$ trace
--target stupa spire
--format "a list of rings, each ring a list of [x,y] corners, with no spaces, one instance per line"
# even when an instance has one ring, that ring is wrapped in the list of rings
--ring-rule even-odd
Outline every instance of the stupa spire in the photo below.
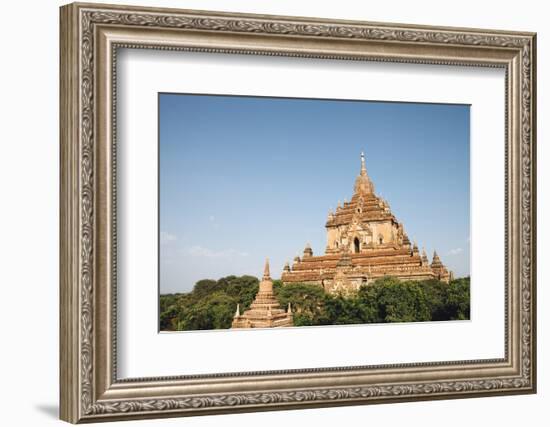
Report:
[[[269,260],[270,259],[266,258],[264,269],[263,278],[263,280],[270,280],[270,273]]]
[[[279,302],[273,292],[273,283],[270,276],[269,260],[266,259],[264,269],[263,278],[259,285],[259,289],[255,297],[248,310],[245,310],[241,315],[239,304],[237,310],[233,319],[232,328],[254,328],[277,327],[293,326],[293,315],[281,307]]]
[[[361,152],[361,168],[360,173],[357,177],[355,182],[354,191],[355,193],[364,194],[374,194],[374,187],[368,176],[366,168],[364,152]]]

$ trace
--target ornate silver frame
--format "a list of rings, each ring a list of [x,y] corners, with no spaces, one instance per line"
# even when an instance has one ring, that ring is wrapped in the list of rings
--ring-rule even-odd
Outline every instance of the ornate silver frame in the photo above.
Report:
[[[535,290],[536,273],[535,96],[535,34],[531,33],[360,22],[89,4],[73,4],[61,7],[60,133],[61,137],[60,350],[61,418],[71,423],[297,408],[528,393],[536,392]],[[168,378],[117,380],[115,324],[116,316],[116,219],[115,152],[116,52],[118,47],[143,48],[342,59],[501,67],[506,70],[506,195],[506,332],[504,359],[283,371]]]

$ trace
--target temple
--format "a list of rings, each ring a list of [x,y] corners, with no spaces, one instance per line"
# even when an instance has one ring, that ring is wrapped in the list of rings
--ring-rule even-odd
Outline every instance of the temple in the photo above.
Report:
[[[293,318],[290,303],[286,311],[280,307],[280,305],[273,292],[273,283],[270,276],[269,263],[266,259],[263,277],[260,283],[258,292],[250,307],[250,309],[241,314],[239,304],[237,307],[232,324],[232,328],[265,328],[293,326]]]
[[[443,264],[435,251],[431,265],[424,250],[420,253],[417,245],[410,242],[402,223],[398,222],[392,213],[388,202],[375,194],[374,186],[367,173],[364,156],[361,152],[361,170],[355,181],[353,196],[349,202],[344,201],[342,206],[339,201],[335,212],[329,212],[326,224],[327,236],[327,245],[323,256],[314,256],[312,248],[307,244],[301,258],[297,255],[291,267],[288,262],[284,267],[281,278],[284,284],[297,283],[315,284],[321,286],[329,293],[348,293],[383,276],[392,276],[402,280],[419,280],[436,279],[447,283],[452,279],[452,275]]]

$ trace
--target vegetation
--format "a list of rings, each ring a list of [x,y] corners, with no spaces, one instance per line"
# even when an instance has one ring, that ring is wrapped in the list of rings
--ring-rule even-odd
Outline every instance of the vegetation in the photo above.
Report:
[[[349,296],[329,295],[319,286],[303,284],[292,284],[284,286],[279,280],[274,280],[274,292],[282,307],[291,303],[295,325],[299,326],[428,321],[465,320],[470,318],[470,277],[452,280],[449,284],[434,280],[402,282],[395,278],[387,276],[359,289],[355,294]],[[259,282],[257,278],[250,276],[230,276],[217,280],[202,280],[196,283],[192,291],[188,293],[160,295],[160,328],[165,331],[182,330],[225,329],[230,327],[237,305],[240,304],[241,312],[249,308],[258,290]]]

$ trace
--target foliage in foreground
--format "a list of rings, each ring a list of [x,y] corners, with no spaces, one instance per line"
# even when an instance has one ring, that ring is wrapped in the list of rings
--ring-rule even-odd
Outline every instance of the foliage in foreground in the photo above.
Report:
[[[436,280],[403,282],[389,276],[376,280],[373,284],[361,287],[358,292],[350,296],[329,295],[319,286],[303,284],[294,284],[283,286],[279,280],[274,280],[274,292],[282,307],[292,306],[295,326],[332,325],[374,323],[461,320],[470,319],[470,277],[453,280],[448,284]],[[237,305],[240,304],[241,312],[248,309],[258,290],[259,280],[252,276],[230,276],[217,280],[202,280],[196,283],[192,291],[188,293],[160,295],[160,329],[165,331],[184,330],[225,329],[230,327]]]

